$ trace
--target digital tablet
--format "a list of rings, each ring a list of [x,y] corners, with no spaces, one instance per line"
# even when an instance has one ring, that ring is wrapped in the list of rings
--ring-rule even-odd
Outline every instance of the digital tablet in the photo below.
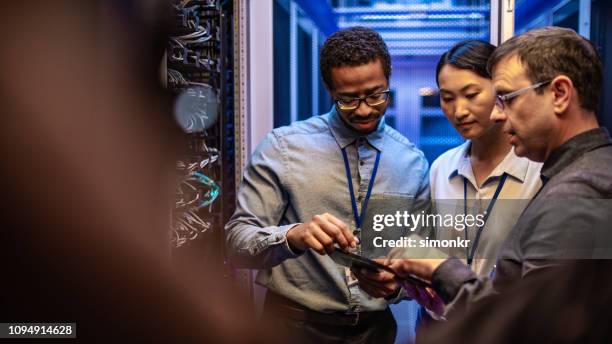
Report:
[[[329,255],[339,264],[348,267],[365,268],[374,271],[380,270],[389,272],[396,276],[395,272],[391,268],[368,258],[349,252],[337,249]],[[431,283],[415,275],[411,274],[401,279],[406,280],[415,285],[423,287],[431,287]]]

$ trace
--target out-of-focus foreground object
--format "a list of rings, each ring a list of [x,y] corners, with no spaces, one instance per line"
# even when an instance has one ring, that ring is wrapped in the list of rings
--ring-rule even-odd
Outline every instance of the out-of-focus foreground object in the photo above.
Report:
[[[29,1],[4,3],[0,12],[0,27],[5,34],[0,59],[0,103],[3,108],[0,141],[0,177],[2,181],[2,204],[0,212],[0,258],[3,265],[0,290],[0,322],[76,322],[77,338],[109,342],[114,339],[145,339],[167,342],[172,340],[208,342],[263,342],[265,329],[256,329],[236,293],[226,286],[217,268],[191,264],[172,266],[170,262],[170,214],[176,183],[174,171],[179,131],[172,116],[170,99],[159,84],[159,66],[165,46],[163,6],[156,2],[119,1]]]

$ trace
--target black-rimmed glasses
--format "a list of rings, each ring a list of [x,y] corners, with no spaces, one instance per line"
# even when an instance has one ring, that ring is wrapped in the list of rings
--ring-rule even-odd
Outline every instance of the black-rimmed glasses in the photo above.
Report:
[[[368,106],[372,107],[380,105],[384,103],[388,100],[390,91],[391,90],[387,89],[386,90],[378,92],[362,97],[353,98],[351,97],[338,97],[334,100],[340,110],[353,110],[357,109],[360,105],[363,100]]]

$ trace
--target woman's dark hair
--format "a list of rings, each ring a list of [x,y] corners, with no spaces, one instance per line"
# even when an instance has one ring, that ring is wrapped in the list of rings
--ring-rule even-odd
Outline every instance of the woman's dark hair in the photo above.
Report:
[[[495,49],[495,46],[487,42],[476,40],[466,40],[456,44],[441,56],[436,68],[436,81],[439,86],[438,79],[439,73],[444,65],[451,65],[457,68],[470,70],[483,77],[491,79],[491,76],[487,69],[488,60]]]

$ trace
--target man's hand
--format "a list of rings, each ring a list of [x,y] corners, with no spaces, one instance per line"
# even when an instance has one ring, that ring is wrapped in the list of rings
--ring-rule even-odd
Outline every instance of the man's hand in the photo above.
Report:
[[[301,251],[304,251],[310,248],[322,255],[326,253],[330,253],[334,251],[334,244],[336,243],[343,249],[352,248],[356,247],[357,240],[347,225],[332,215],[326,213],[321,215],[315,215],[311,220],[292,228],[288,231],[286,236],[288,242],[291,247]]]
[[[410,274],[415,275],[429,281],[431,280],[433,273],[437,268],[440,265],[446,260],[443,259],[389,259],[384,263],[393,270],[394,270],[398,277],[403,278]]]
[[[444,313],[445,306],[443,301],[437,294],[434,290],[428,287],[424,287],[416,286],[406,281],[399,282],[406,292],[406,295],[414,300],[422,306],[428,310],[440,316],[442,316]]]
[[[397,292],[400,286],[391,273],[386,271],[366,269],[367,268],[351,268],[351,271],[358,281],[360,288],[373,297],[380,298],[388,297]],[[384,263],[384,260],[374,260],[380,263]]]
[[[420,305],[433,312],[439,315],[444,314],[444,302],[433,289],[413,285],[409,281],[401,279],[411,274],[430,281],[433,273],[445,260],[441,259],[388,259],[385,264],[394,270],[400,281],[401,286],[406,290],[408,296],[417,301]]]

